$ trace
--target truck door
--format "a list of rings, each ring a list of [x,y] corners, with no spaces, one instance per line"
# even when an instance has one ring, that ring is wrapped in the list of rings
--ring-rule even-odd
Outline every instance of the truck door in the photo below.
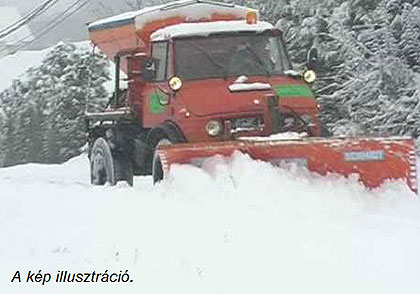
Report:
[[[127,73],[128,79],[127,84],[129,99],[129,103],[131,111],[135,113],[137,117],[141,117],[142,113],[143,103],[144,99],[143,95],[144,89],[144,83],[140,76],[142,63],[141,58],[135,55],[131,55],[126,57],[127,67]]]
[[[169,65],[169,45],[167,41],[160,42],[156,42],[152,44],[152,56],[154,63],[156,73],[154,78],[151,83],[152,85],[146,94],[144,121],[145,126],[154,126],[170,118],[171,114],[170,104],[172,99],[172,91],[168,88]]]

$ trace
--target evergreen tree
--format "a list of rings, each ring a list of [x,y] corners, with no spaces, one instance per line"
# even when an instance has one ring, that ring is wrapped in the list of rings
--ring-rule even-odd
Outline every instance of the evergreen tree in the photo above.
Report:
[[[102,108],[106,102],[107,94],[103,84],[108,79],[107,62],[103,56],[99,54],[94,55],[84,50],[80,51],[75,46],[70,44],[60,43],[50,51],[39,67],[29,69],[22,80],[14,82],[10,88],[0,94],[0,100],[2,104],[1,112],[3,118],[0,122],[3,127],[0,136],[1,153],[3,154],[2,165],[9,165],[27,162],[34,162],[55,163],[62,162],[78,154],[85,141],[84,111],[89,107],[93,110]]]
[[[420,10],[418,7],[414,7],[410,4],[405,4],[403,10],[401,14],[401,19],[403,20],[402,27],[402,31],[400,37],[399,48],[400,48],[402,57],[403,57],[408,65],[416,72],[420,72],[420,50],[419,52],[420,44]]]

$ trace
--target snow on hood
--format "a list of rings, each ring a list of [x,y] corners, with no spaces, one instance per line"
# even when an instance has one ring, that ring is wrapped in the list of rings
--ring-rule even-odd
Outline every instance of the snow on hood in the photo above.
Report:
[[[232,92],[248,91],[259,90],[268,90],[272,89],[271,85],[266,83],[261,83],[255,82],[257,83],[235,83],[228,86],[229,90]]]

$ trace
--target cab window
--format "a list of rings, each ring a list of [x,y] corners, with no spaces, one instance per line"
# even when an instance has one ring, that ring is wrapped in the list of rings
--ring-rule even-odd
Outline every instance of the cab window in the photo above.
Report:
[[[166,80],[167,74],[168,46],[168,42],[157,42],[152,45],[152,57],[154,60],[155,65],[156,73],[154,81],[162,81]]]

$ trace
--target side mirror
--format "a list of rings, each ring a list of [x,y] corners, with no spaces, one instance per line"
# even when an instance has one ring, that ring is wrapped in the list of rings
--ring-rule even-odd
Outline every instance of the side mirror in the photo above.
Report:
[[[311,70],[315,70],[317,69],[318,61],[318,51],[316,48],[312,48],[308,51],[306,65],[307,69]]]
[[[156,66],[155,61],[153,58],[149,58],[145,57],[146,58],[142,58],[142,65],[141,76],[142,76],[144,81],[149,82],[155,79],[156,77]]]

